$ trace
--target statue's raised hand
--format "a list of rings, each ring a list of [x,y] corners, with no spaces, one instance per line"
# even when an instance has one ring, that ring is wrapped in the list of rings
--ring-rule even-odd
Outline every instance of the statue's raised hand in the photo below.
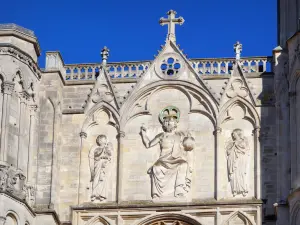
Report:
[[[141,128],[141,133],[146,133],[147,132],[147,128],[146,127],[142,125]]]

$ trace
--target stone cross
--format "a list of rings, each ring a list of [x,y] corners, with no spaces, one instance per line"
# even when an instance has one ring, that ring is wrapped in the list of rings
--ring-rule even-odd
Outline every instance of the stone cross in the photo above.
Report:
[[[168,31],[167,40],[173,40],[171,41],[176,42],[175,29],[175,25],[180,24],[178,25],[182,25],[184,22],[184,21],[183,17],[175,18],[176,13],[177,14],[174,10],[171,10],[167,12],[168,17],[167,19],[162,17],[159,21],[160,25],[168,25]]]
[[[104,65],[106,65],[109,54],[109,50],[105,45],[104,47],[101,51],[102,63]]]
[[[234,49],[236,56],[236,60],[240,60],[241,53],[242,49],[242,45],[238,40],[234,45]]]

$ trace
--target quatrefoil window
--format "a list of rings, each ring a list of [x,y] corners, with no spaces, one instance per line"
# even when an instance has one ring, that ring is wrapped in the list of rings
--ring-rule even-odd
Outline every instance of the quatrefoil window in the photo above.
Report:
[[[160,65],[161,71],[164,75],[172,76],[178,74],[182,66],[181,65],[178,59],[174,59],[173,57],[169,57],[169,58],[163,60],[161,66]]]

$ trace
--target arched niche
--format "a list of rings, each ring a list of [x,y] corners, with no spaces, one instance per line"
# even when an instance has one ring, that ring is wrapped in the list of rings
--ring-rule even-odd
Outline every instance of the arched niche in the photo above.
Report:
[[[221,224],[223,225],[255,225],[256,223],[251,220],[245,213],[238,211],[237,212],[231,213],[226,221],[223,221],[225,222]]]
[[[196,140],[196,147],[193,151],[194,153],[193,178],[191,191],[189,193],[191,199],[205,199],[214,197],[214,157],[215,141],[213,133],[215,125],[214,111],[211,107],[211,103],[202,95],[194,90],[180,86],[174,86],[161,86],[151,89],[140,96],[122,116],[122,129],[125,133],[125,137],[122,140],[121,155],[122,153],[122,163],[120,166],[122,171],[122,199],[126,201],[133,200],[151,200],[151,184],[149,175],[147,172],[160,156],[160,148],[159,144],[151,148],[146,149],[142,141],[140,134],[141,125],[146,126],[148,138],[152,139],[158,134],[163,132],[161,124],[159,120],[159,115],[162,109],[167,106],[176,106],[180,111],[180,117],[177,130],[185,132],[189,131]]]
[[[166,213],[168,214],[161,214],[153,216],[153,215],[146,217],[148,218],[143,218],[142,220],[135,223],[133,224],[136,225],[159,225],[163,224],[168,225],[200,225],[202,224],[195,219],[191,217],[186,215],[180,214]]]
[[[260,164],[259,158],[260,152],[259,154],[258,136],[255,132],[260,124],[258,115],[254,107],[246,100],[239,97],[235,97],[225,104],[220,111],[217,123],[220,132],[218,135],[218,147],[217,152],[219,160],[218,171],[219,193],[221,198],[250,198],[259,196],[258,192],[260,189],[260,177],[256,174],[260,174],[260,167],[257,166]],[[238,133],[243,136],[244,140],[241,144],[243,145],[242,150],[243,152],[236,154],[236,159],[233,154],[235,150],[240,151],[234,146],[235,136]],[[245,192],[240,192],[240,190],[245,190]],[[241,189],[240,186],[244,186]]]
[[[117,160],[118,148],[118,121],[116,121],[116,117],[114,115],[109,109],[101,105],[101,107],[95,108],[89,113],[86,120],[83,124],[82,131],[87,135],[82,141],[81,151],[80,155],[81,159],[80,174],[80,185],[81,189],[79,193],[81,193],[80,202],[90,202],[91,200],[92,189],[91,176],[90,158],[93,157],[90,153],[92,148],[97,147],[96,138],[100,135],[106,135],[108,142],[112,143],[113,148],[112,157],[109,173],[107,174],[105,179],[107,179],[108,185],[107,199],[102,202],[110,202],[116,200]]]

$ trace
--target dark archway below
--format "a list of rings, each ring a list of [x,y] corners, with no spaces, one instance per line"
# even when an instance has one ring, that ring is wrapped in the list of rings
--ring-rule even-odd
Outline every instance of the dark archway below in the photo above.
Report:
[[[176,214],[160,214],[162,215],[157,215],[149,218],[138,224],[139,225],[202,225],[194,219],[184,215]]]

